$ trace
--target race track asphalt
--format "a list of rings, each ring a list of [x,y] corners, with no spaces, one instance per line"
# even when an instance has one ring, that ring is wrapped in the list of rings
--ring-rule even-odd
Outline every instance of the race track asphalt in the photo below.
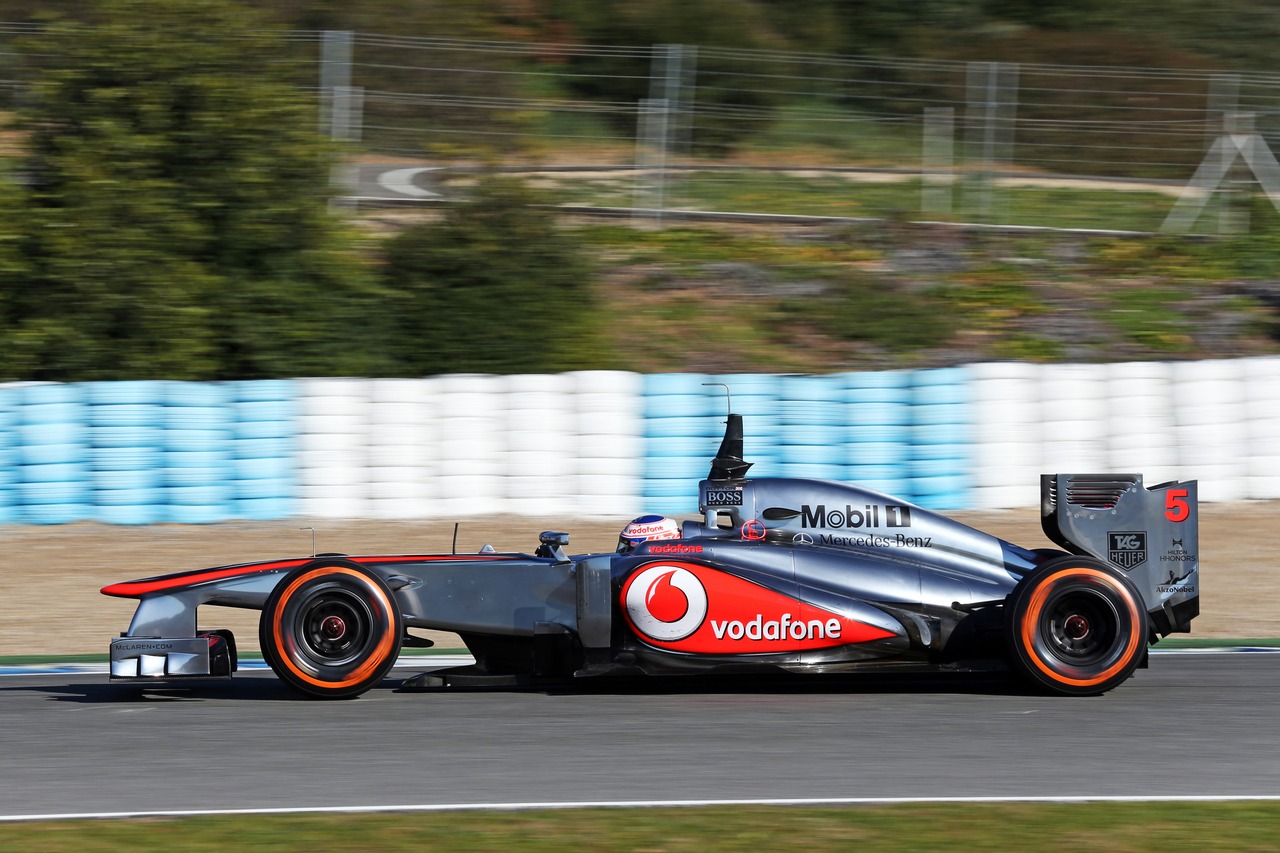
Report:
[[[1280,700],[1280,654],[1154,654],[1150,668],[1102,698],[1059,698],[1030,694],[1002,677],[972,676],[595,681],[567,690],[439,690],[413,693],[397,689],[406,669],[355,701],[300,700],[267,672],[240,673],[230,682],[143,691],[109,684],[103,674],[24,675],[0,678],[0,817],[225,809],[306,809],[435,805],[842,798],[1280,796],[1280,730],[1274,723]]]

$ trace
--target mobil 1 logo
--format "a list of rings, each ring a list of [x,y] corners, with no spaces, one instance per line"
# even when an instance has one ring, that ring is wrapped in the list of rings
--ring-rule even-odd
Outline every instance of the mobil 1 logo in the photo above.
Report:
[[[1131,570],[1145,562],[1147,558],[1147,535],[1145,531],[1108,531],[1108,555],[1111,562],[1125,570]]]

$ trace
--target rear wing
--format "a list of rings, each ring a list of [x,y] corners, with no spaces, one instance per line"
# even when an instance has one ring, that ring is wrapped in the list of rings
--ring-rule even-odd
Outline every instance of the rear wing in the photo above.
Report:
[[[1189,632],[1191,620],[1198,614],[1198,481],[1168,482],[1144,489],[1142,474],[1047,474],[1041,476],[1041,510],[1043,531],[1050,539],[1072,553],[1092,556],[1122,569],[1143,595],[1155,632],[1162,636],[1176,632]]]

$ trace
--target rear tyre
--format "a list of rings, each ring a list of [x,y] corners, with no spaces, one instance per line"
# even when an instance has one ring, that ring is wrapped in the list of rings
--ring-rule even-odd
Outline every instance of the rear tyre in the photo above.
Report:
[[[294,688],[314,697],[343,698],[357,696],[380,682],[393,665],[399,654],[403,632],[398,604],[388,585],[378,576],[355,562],[326,558],[297,568],[279,583],[268,598],[260,617],[259,636],[264,658],[279,677]]]
[[[1141,594],[1119,570],[1092,558],[1069,555],[1051,560],[1023,578],[1006,601],[1004,632],[1012,669],[1035,686],[1054,693],[1069,695],[1095,695],[1108,691],[1129,677],[1145,655],[1148,624]]]

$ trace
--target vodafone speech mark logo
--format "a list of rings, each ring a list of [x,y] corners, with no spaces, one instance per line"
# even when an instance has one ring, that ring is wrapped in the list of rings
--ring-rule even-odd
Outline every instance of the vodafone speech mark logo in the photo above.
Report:
[[[629,581],[625,596],[625,604],[628,616],[638,631],[655,640],[669,642],[680,640],[692,635],[701,625],[707,613],[708,602],[704,587],[692,572],[678,566],[656,565],[643,570]]]
[[[794,652],[869,641],[894,636],[892,632],[800,600],[790,595],[704,565],[675,561],[648,565],[625,582],[620,596],[628,623],[641,639],[655,646],[681,652],[714,654]]]

